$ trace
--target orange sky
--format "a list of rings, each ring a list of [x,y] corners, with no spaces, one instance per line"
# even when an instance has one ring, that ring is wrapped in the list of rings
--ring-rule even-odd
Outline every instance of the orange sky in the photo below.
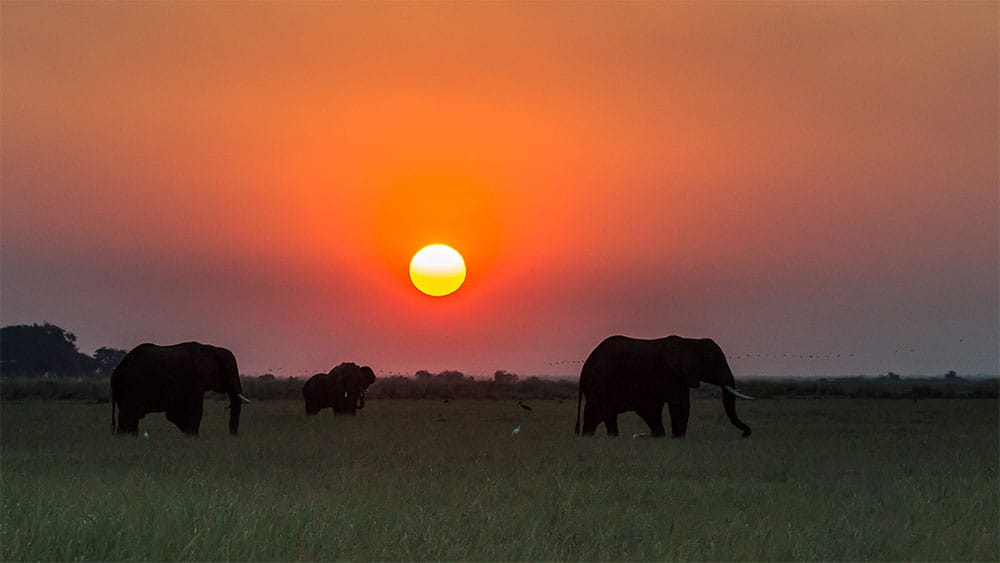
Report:
[[[380,373],[459,369],[468,373],[577,374],[580,360],[607,334],[712,336],[728,351],[736,374],[789,374],[998,372],[1000,292],[998,52],[1000,8],[996,3],[609,4],[2,3],[0,316],[4,325],[48,320],[77,333],[82,350],[197,339],[233,348],[245,373],[311,374],[346,360],[371,364]],[[421,246],[447,242],[464,254],[469,270],[466,285],[451,297],[432,299],[417,293],[406,278],[409,259]]]

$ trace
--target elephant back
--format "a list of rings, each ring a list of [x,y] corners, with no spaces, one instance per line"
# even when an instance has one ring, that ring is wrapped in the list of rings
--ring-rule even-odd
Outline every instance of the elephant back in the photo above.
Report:
[[[331,378],[329,374],[325,373],[316,373],[309,378],[303,385],[302,390],[304,396],[317,392],[320,388],[326,386],[328,382]]]
[[[305,403],[305,407],[307,414],[316,414],[323,408],[330,406],[331,398],[331,386],[332,378],[329,374],[323,373],[317,373],[310,377],[305,383],[302,388],[302,393]]]
[[[161,411],[171,407],[176,400],[178,393],[196,387],[193,381],[189,384],[188,380],[196,377],[196,367],[192,366],[182,345],[166,346],[144,343],[134,348],[126,355],[113,372],[111,379],[112,392],[118,397],[140,405],[148,411]]]

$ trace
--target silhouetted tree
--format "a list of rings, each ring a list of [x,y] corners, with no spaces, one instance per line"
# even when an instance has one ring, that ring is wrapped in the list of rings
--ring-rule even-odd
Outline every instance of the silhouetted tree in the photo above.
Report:
[[[546,386],[546,382],[540,378],[535,376],[531,376],[519,382],[518,388],[528,396],[532,396],[542,391]]]
[[[499,370],[494,373],[493,379],[496,383],[507,384],[511,384],[515,383],[519,380],[519,376],[515,374],[502,370]]]
[[[125,350],[106,347],[102,347],[95,350],[94,359],[98,371],[104,375],[110,375],[128,352]]]
[[[437,374],[436,378],[446,381],[457,382],[473,381],[474,379],[457,370],[446,370]]]
[[[472,381],[475,379],[456,370],[447,370],[434,374],[426,370],[420,370],[415,373],[415,379],[425,381],[450,382],[459,382]]]
[[[4,326],[0,331],[0,357],[3,375],[24,374],[24,375],[49,373],[55,375],[75,375],[94,372],[96,365],[94,359],[77,350],[75,334],[47,322],[42,324]]]

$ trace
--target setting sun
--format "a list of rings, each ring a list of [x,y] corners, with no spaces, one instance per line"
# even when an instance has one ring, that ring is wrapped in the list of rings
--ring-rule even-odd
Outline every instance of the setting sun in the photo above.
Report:
[[[433,244],[423,248],[416,253],[411,260],[409,270],[411,280],[415,287],[425,294],[436,297],[449,295],[457,290],[463,283],[466,277],[466,266],[463,258],[455,249],[443,244]]]

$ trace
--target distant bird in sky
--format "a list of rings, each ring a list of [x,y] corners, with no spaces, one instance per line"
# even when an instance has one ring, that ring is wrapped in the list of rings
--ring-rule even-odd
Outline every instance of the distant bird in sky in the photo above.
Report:
[[[518,401],[518,405],[523,409],[527,411],[532,411],[532,408],[529,406],[520,401]]]

